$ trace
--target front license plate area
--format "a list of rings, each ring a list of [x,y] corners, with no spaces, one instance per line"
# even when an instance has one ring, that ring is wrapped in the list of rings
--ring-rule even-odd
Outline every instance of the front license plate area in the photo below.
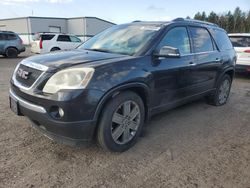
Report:
[[[19,108],[19,106],[18,101],[17,101],[11,97],[9,99],[10,103],[10,107],[13,112],[17,115],[21,115]]]

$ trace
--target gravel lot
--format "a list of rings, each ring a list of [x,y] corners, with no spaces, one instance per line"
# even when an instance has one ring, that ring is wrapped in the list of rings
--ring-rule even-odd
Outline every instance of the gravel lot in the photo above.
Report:
[[[7,59],[0,57],[0,187],[4,188],[15,187],[108,187],[225,187],[234,187],[245,188],[250,187],[250,76],[242,75],[236,77],[233,84],[230,100],[227,105],[220,107],[208,106],[203,99],[156,116],[152,119],[145,130],[145,134],[134,147],[125,153],[117,154],[105,152],[93,144],[87,144],[81,148],[73,148],[53,142],[31,128],[29,121],[22,117],[15,116],[9,109],[8,97],[9,79],[16,64],[28,54],[24,54],[18,59]]]

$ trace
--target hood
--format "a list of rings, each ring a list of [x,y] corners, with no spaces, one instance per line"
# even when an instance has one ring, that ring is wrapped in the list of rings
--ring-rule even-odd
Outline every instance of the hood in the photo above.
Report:
[[[76,65],[87,63],[96,62],[110,59],[123,58],[130,58],[130,56],[118,54],[108,53],[94,51],[75,49],[77,50],[67,51],[60,51],[46,54],[42,55],[39,55],[27,58],[26,61],[29,61],[35,63],[41,64],[47,66],[50,70],[61,69],[62,69]]]

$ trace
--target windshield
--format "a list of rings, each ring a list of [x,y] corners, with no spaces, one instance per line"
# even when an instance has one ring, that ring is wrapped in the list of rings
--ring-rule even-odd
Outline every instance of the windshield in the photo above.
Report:
[[[107,52],[112,53],[116,53],[128,55],[133,55],[141,50],[153,37],[158,31],[160,27],[153,26],[131,25],[118,25],[120,26],[115,26],[108,29],[93,37],[87,41],[78,48],[82,49],[86,49],[89,50]]]

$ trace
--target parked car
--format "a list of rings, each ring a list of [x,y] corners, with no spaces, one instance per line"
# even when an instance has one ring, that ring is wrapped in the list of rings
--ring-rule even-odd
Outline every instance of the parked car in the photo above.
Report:
[[[250,72],[250,33],[236,33],[234,34],[229,34],[229,37],[232,42],[233,45],[235,49],[237,54],[236,71],[241,72]]]
[[[34,127],[47,136],[60,142],[74,145],[95,138],[100,145],[105,149],[118,152],[124,151],[134,145],[145,123],[153,115],[183,104],[201,97],[206,97],[208,103],[217,106],[224,105],[228,99],[235,69],[236,54],[226,32],[216,25],[204,22],[182,19],[178,18],[170,22],[137,22],[114,26],[91,38],[75,50],[47,54],[28,58],[20,62],[15,71],[11,80],[10,99],[11,108],[16,114],[28,117],[31,121]]]
[[[13,58],[17,57],[20,53],[25,51],[25,47],[22,40],[16,33],[9,31],[0,31],[0,55],[2,55],[6,57]]]
[[[81,39],[73,35],[68,34],[54,33],[41,33],[43,34],[38,34],[35,38],[35,39],[31,44],[31,52],[34,53],[46,53],[59,50],[69,50],[74,49],[79,46],[82,42]]]

